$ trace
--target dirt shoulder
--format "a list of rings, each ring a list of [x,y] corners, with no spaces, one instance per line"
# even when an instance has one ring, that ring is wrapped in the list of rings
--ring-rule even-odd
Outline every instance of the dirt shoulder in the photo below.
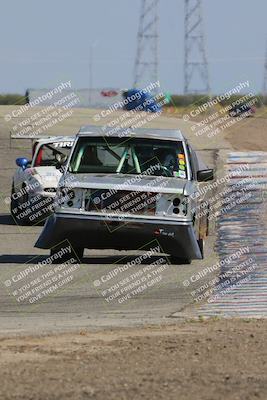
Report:
[[[251,151],[267,151],[267,142],[266,138],[267,130],[267,111],[258,111],[258,116],[247,118],[234,126],[233,128],[227,131],[225,138],[235,150],[242,151],[246,150]]]
[[[131,330],[113,330],[97,332],[82,331],[77,334],[64,334],[56,336],[3,338],[0,342],[0,399],[33,399],[37,400],[52,399],[94,399],[98,400],[111,399],[187,399],[216,399],[267,399],[267,353],[266,346],[267,320],[208,320],[210,321],[186,322],[173,326],[150,327]]]

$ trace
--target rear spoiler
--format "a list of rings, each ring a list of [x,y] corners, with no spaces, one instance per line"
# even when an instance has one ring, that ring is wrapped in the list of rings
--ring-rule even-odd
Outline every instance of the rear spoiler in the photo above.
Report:
[[[12,145],[12,140],[18,140],[16,139],[23,140],[21,139],[27,140],[31,140],[31,148],[32,158],[34,155],[37,143],[36,142],[40,139],[47,139],[45,140],[56,138],[64,138],[64,140],[69,141],[74,141],[74,136],[56,135],[43,135],[33,134],[35,133],[24,135],[26,134],[20,133],[15,133],[15,134],[10,131],[9,141],[9,145],[10,149],[26,149],[30,150],[28,145],[26,148],[18,146],[18,147]]]
[[[34,134],[34,133],[26,135],[22,133],[17,133],[15,134],[10,131],[9,140],[9,145],[10,149],[13,148],[13,149],[17,147],[12,146],[12,140],[18,140],[16,139],[25,140],[31,140],[31,144],[33,145],[34,141],[38,140],[39,139],[49,139],[53,137],[54,136],[42,135]]]
[[[32,133],[33,134],[26,134],[28,135],[17,133],[15,134],[10,132],[9,145],[10,149],[28,149],[29,147],[29,145],[27,145],[27,147],[13,145],[12,141],[17,140],[30,140],[31,142],[31,151],[32,157],[33,157],[35,150],[36,147],[35,144],[38,139],[49,139],[52,137],[50,136],[43,135],[45,136],[43,136]]]

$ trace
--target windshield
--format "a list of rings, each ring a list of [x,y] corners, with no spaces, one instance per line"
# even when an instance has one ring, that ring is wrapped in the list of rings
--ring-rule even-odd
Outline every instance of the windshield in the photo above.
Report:
[[[79,138],[69,164],[69,171],[73,173],[99,173],[112,174],[116,173],[125,174],[141,174],[162,175],[187,179],[187,169],[183,143],[180,141],[175,141],[135,138],[124,138],[82,137]]]
[[[66,161],[71,149],[73,142],[71,141],[61,141],[63,142],[58,142],[43,144],[39,149],[34,161],[34,167],[45,166],[57,166],[59,162],[62,163]]]

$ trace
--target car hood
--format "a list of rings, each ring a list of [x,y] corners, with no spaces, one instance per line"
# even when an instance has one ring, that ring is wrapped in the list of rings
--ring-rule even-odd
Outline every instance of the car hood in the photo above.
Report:
[[[75,174],[67,173],[60,179],[60,185],[75,188],[101,189],[114,190],[139,191],[145,191],[161,193],[183,194],[187,196],[191,195],[196,189],[196,184],[194,181],[190,181],[174,177],[154,176],[115,174]]]

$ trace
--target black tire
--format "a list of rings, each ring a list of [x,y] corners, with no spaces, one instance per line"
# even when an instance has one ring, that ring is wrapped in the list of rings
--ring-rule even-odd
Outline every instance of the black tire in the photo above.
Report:
[[[28,215],[19,219],[17,217],[17,222],[19,225],[26,226],[32,225],[31,221],[29,219],[30,214],[28,214]],[[18,203],[19,204],[23,205],[29,201],[29,198],[28,193],[25,193],[21,198]],[[25,187],[26,186],[22,186],[22,191]],[[26,211],[27,208],[26,208],[21,212]]]
[[[190,265],[192,261],[191,259],[178,257],[174,256],[170,256],[170,260],[172,265],[180,265],[184,264],[186,265]]]
[[[83,258],[84,252],[84,248],[78,247],[74,248],[73,247],[72,255],[74,259],[75,257],[76,262],[81,263]]]
[[[198,243],[202,257],[203,260],[204,257],[204,241],[203,239],[199,239],[198,242]]]
[[[71,252],[63,255],[61,258],[56,258],[52,261],[54,265],[55,264],[58,264],[63,263],[70,260],[70,259],[74,259],[76,263],[81,263],[83,258],[84,248],[79,247],[75,247],[71,246]],[[66,247],[66,245],[58,245],[60,246],[56,246],[50,249],[50,256],[53,257],[59,253],[62,249]]]
[[[15,190],[14,189],[14,183],[13,181],[11,193],[10,211],[11,216],[17,221],[16,214],[14,211],[16,208],[17,210],[18,204],[18,200],[16,199],[14,199]]]
[[[24,217],[20,218],[18,218],[18,215],[26,210],[26,208],[21,210],[17,210],[17,212],[14,212],[15,209],[18,209],[19,205],[27,202],[28,200],[28,195],[27,193],[23,195],[24,196],[20,199],[14,199],[13,196],[16,193],[14,188],[14,184],[12,185],[11,200],[10,211],[12,216],[15,220],[18,225],[22,226],[26,226],[31,225],[28,215]]]

